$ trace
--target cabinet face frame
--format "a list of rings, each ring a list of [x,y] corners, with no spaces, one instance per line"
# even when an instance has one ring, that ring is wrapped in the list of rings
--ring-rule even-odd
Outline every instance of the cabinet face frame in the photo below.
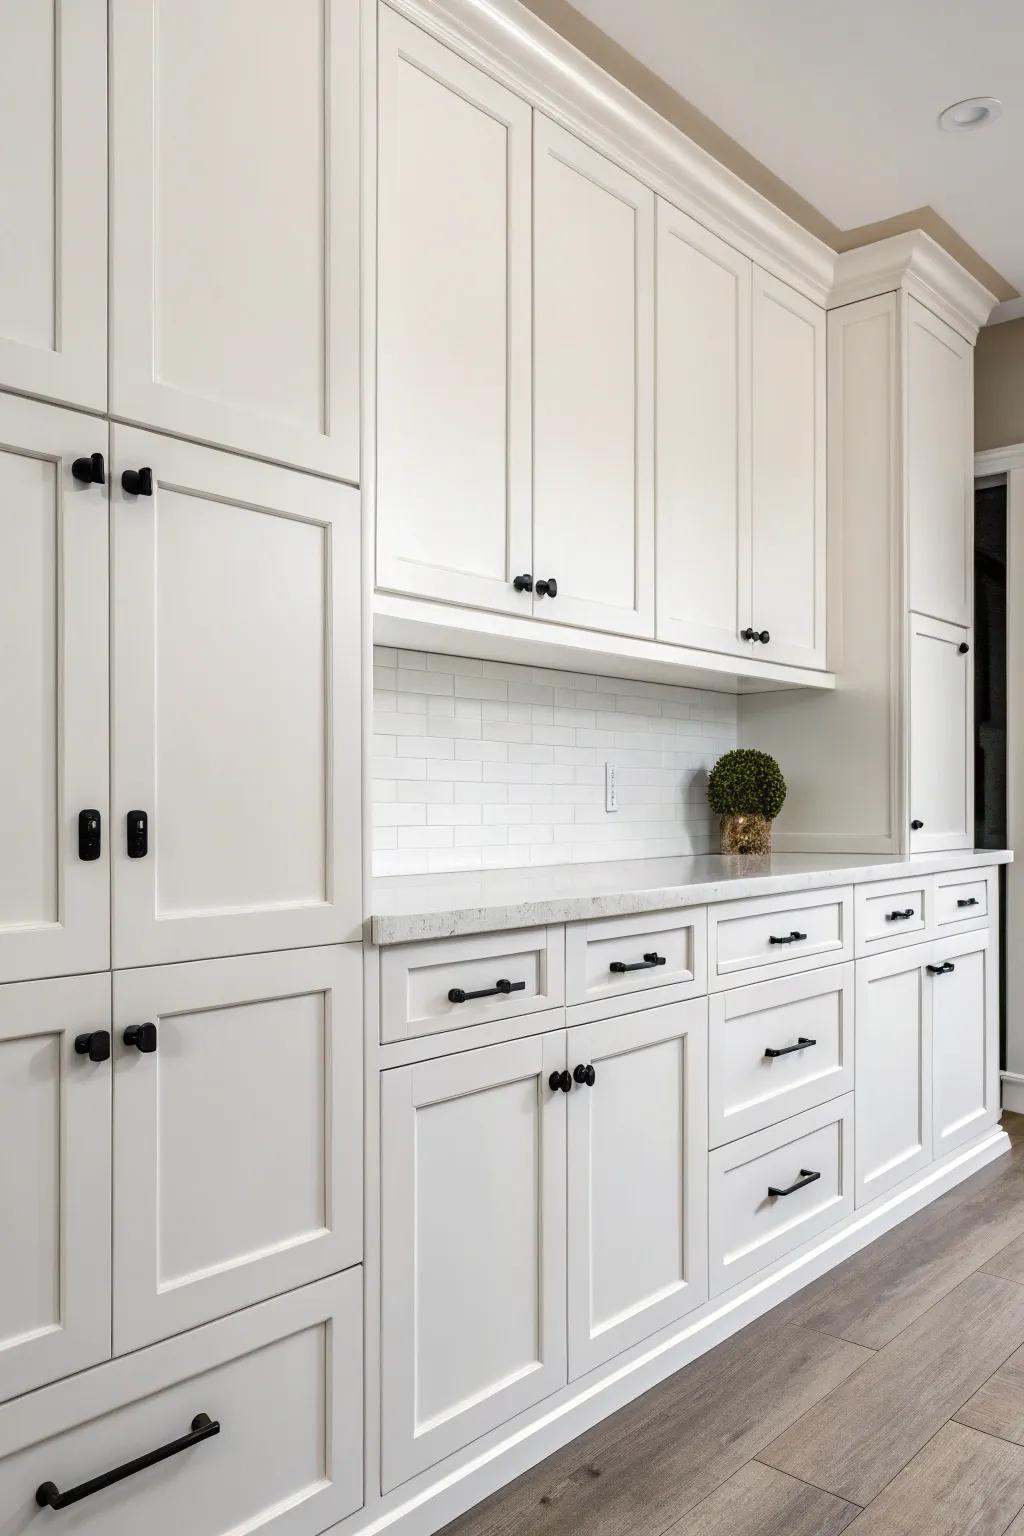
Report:
[[[568,1270],[569,1380],[577,1378],[687,1314],[707,1300],[707,1002],[704,998],[655,1006],[631,1015],[571,1027],[567,1033],[567,1065],[571,1073],[577,1065],[592,1065],[597,1075],[593,1087],[577,1083],[568,1097]],[[649,1291],[609,1320],[594,1326],[594,1219],[602,1192],[596,1183],[593,1156],[594,1114],[599,1112],[598,1096],[615,1060],[676,1042],[682,1046],[681,1120],[682,1274],[674,1284]],[[624,1249],[616,1256],[632,1281],[638,1280],[643,1256]],[[649,1182],[655,1170],[641,1170],[635,1196],[640,1201],[650,1200]],[[645,1116],[643,1100],[636,1102],[637,1115]]]
[[[113,947],[115,968],[357,940],[361,937],[361,751],[352,724],[361,720],[361,673],[353,658],[361,656],[359,493],[338,483],[117,425],[112,432],[115,469],[112,514],[113,762]],[[157,739],[156,552],[163,491],[189,495],[321,529],[324,542],[324,899],[162,913],[158,905],[160,870],[160,787],[157,781]],[[134,808],[149,812],[149,849],[146,857],[128,858],[124,818]],[[121,468],[152,465],[153,496],[132,498],[120,487]]]
[[[107,969],[110,962],[110,858],[108,688],[108,503],[106,486],[77,482],[70,471],[73,458],[108,451],[108,427],[103,421],[38,402],[7,395],[0,396],[0,437],[11,455],[51,465],[54,478],[54,649],[56,698],[54,839],[55,921],[0,923],[0,976],[5,982]],[[100,859],[82,862],[78,850],[78,815],[82,809],[98,809],[102,817]],[[17,786],[5,781],[4,765],[0,762],[0,786],[17,806]]]
[[[362,1257],[361,957],[357,946],[338,946],[114,972],[114,1336],[116,1353],[123,1354],[356,1264]],[[234,1255],[229,1260],[166,1283],[160,1275],[160,1184],[169,1174],[169,1150],[162,1138],[161,1036],[175,1015],[193,1015],[193,1030],[217,1029],[217,1010],[323,994],[323,1226],[281,1243]],[[245,1115],[244,1088],[247,1075],[278,1072],[273,1060],[255,1055],[238,1059],[236,1115]],[[144,1055],[122,1041],[124,1028],[144,1022],[157,1024],[158,1050]],[[202,1189],[195,1194],[195,1222],[204,1221]]]
[[[50,71],[53,93],[52,185],[36,191],[42,217],[52,221],[52,345],[47,347],[0,335],[0,379],[4,387],[98,411],[107,409],[107,9],[104,0],[77,0],[73,5],[43,4],[27,8],[34,24],[49,12],[54,27]],[[4,138],[13,143],[24,124],[6,122]],[[17,40],[8,34],[12,65],[21,61]],[[12,224],[8,236],[17,238]]]
[[[319,258],[322,300],[318,386],[321,392],[319,428],[238,401],[163,382],[157,353],[159,264],[157,246],[160,40],[156,0],[111,0],[111,295],[111,413],[120,419],[356,483],[360,475],[359,406],[360,6],[351,0],[323,0],[323,142],[320,147],[321,248]],[[201,147],[197,144],[193,175],[204,176]],[[244,54],[231,67],[244,71]]]
[[[858,1206],[871,1201],[927,1165],[932,1159],[932,985],[925,968],[933,960],[933,944],[921,944],[856,961],[857,1052],[856,1057],[856,1186]],[[871,1154],[869,1138],[879,1123],[877,1109],[868,1098],[868,1085],[873,1076],[887,1077],[887,1060],[872,1048],[868,1033],[871,1012],[870,991],[872,984],[903,975],[914,976],[917,987],[916,1087],[918,1094],[917,1134],[914,1142],[886,1162],[868,1161]]]
[[[974,728],[973,631],[914,613],[908,615],[907,706],[908,771],[907,834],[910,853],[936,852],[974,847]],[[929,787],[936,775],[935,757],[922,735],[922,723],[936,704],[924,698],[926,676],[914,663],[923,661],[925,643],[944,648],[949,672],[943,676],[961,702],[962,734],[950,743],[950,750],[959,757],[958,771],[962,775],[963,801],[952,818],[960,825],[937,829],[929,825]],[[914,829],[908,824],[915,818],[925,822],[921,829]],[[959,654],[959,645],[971,646],[965,654]],[[948,711],[943,711],[943,720],[949,719]]]
[[[55,1222],[53,1292],[56,1316],[48,1325],[3,1338],[4,1318],[0,1312],[0,1400],[12,1398],[110,1358],[111,1347],[110,1314],[111,1157],[111,1062],[94,1062],[74,1049],[77,1034],[110,1029],[111,999],[109,974],[0,985],[0,1071],[3,1067],[5,1046],[49,1039],[57,1081],[44,1084],[53,1090],[56,1146],[52,1149],[56,1210],[35,1209],[32,1214],[43,1226],[48,1217]],[[12,1165],[7,1172],[7,1199],[38,1199],[47,1191],[33,1188],[34,1165],[17,1175]],[[17,1265],[18,1255],[8,1252],[3,1263]]]

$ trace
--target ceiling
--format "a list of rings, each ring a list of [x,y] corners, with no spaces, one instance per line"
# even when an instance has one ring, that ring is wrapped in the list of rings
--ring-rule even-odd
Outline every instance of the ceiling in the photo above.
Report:
[[[712,121],[842,232],[889,220],[910,210],[931,209],[1019,293],[1024,290],[1024,7],[1018,0],[825,0],[573,0],[573,7]],[[1003,114],[978,132],[948,133],[937,128],[937,114],[954,101],[979,94],[1003,99]],[[994,320],[1024,314],[1024,297],[999,305]]]

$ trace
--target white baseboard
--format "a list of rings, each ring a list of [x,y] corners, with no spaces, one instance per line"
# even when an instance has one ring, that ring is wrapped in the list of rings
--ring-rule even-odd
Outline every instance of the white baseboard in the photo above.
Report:
[[[1001,1072],[1002,1092],[1001,1096],[1003,1109],[1017,1113],[1024,1113],[1024,1074],[1006,1071]]]

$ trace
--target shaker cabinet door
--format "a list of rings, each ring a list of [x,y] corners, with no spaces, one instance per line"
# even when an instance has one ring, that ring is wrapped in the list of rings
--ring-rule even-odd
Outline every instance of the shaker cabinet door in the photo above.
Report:
[[[910,850],[914,853],[973,847],[974,838],[974,812],[973,669],[968,630],[914,614],[910,616],[910,744],[909,786]]]
[[[999,995],[997,929],[993,927],[937,942],[932,958],[933,1153],[937,1158],[995,1123],[999,1117]]]
[[[931,993],[926,965],[931,959],[931,946],[914,946],[856,962],[856,1039],[855,1072],[857,1205],[867,1203],[929,1163],[932,1157]]]

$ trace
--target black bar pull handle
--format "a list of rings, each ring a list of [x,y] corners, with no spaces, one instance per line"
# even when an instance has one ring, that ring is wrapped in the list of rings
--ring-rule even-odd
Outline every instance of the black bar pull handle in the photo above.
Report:
[[[148,853],[148,814],[142,810],[132,810],[127,813],[126,822],[126,832],[127,854],[129,858],[136,859],[146,857]]]
[[[654,968],[667,964],[667,958],[661,956],[656,952],[645,952],[641,962],[629,963],[618,961],[611,962],[609,966],[610,973],[619,974]]]
[[[928,974],[937,976],[951,973],[955,971],[955,966],[952,961],[947,961],[942,964],[937,966],[929,963],[926,967]]]
[[[782,945],[807,940],[807,934],[793,929],[788,936],[781,936],[769,935],[769,943],[772,945]]]
[[[769,1186],[768,1195],[774,1198],[788,1196],[800,1189],[805,1187],[821,1178],[821,1172],[801,1169],[799,1178],[791,1185],[785,1188]]]
[[[467,1001],[499,995],[505,995],[525,989],[526,981],[512,982],[506,979],[499,979],[493,988],[470,991],[466,991],[462,988],[454,987],[448,990],[448,1000],[453,1003],[460,1004]]]
[[[155,1465],[187,1450],[195,1445],[220,1433],[220,1423],[201,1412],[193,1418],[189,1433],[118,1467],[63,1492],[51,1481],[42,1482],[36,1490],[35,1497],[38,1506],[59,1510],[65,1508]]]
[[[102,842],[102,818],[99,810],[91,808],[80,811],[78,819],[78,856],[81,861],[93,861],[101,858]]]
[[[893,922],[908,919],[914,917],[914,909],[895,910],[886,914],[886,921]]]
[[[817,1045],[816,1039],[805,1037],[799,1037],[797,1043],[781,1048],[765,1048],[764,1057],[773,1059]]]
[[[979,900],[975,897],[969,897],[971,898],[958,899],[956,904],[958,908],[966,908],[979,905]]]

